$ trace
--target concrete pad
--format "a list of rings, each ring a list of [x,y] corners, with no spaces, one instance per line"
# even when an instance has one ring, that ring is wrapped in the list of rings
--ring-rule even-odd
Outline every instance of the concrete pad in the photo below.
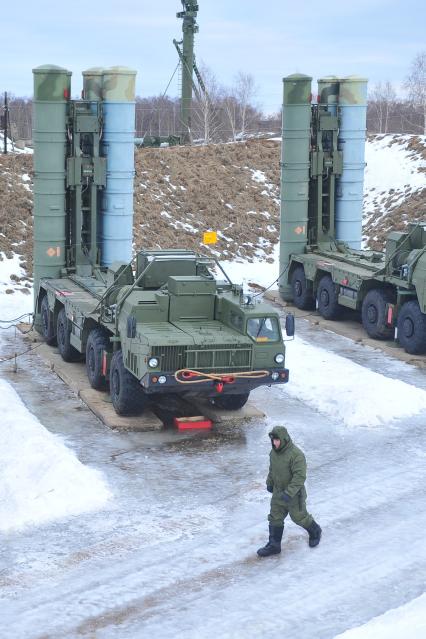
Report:
[[[64,361],[56,348],[43,343],[40,335],[34,331],[27,332],[29,325],[20,325],[19,327],[29,340],[40,343],[36,352],[46,365],[58,375],[81,399],[96,416],[109,428],[126,431],[130,430],[137,431],[146,431],[159,430],[163,428],[163,422],[150,411],[146,411],[143,415],[134,417],[124,417],[117,415],[113,407],[108,393],[95,390],[89,384],[84,363],[78,362],[69,363]]]
[[[280,306],[287,311],[293,313],[296,318],[305,319],[315,326],[321,329],[330,331],[359,343],[381,351],[390,356],[412,365],[422,368],[426,368],[426,355],[413,355],[406,353],[402,347],[394,340],[377,340],[370,338],[363,328],[362,324],[354,319],[347,317],[338,321],[332,321],[324,319],[317,311],[308,311],[300,310],[289,302],[282,300],[277,290],[273,290],[265,292],[265,298],[274,303]]]

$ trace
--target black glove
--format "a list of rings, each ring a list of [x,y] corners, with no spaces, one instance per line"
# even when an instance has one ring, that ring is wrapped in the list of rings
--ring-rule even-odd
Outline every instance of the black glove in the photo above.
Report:
[[[281,495],[281,499],[287,504],[290,503],[291,499],[291,497],[285,492],[284,491]]]
[[[273,493],[273,486],[271,485],[267,485],[266,487],[268,492]]]

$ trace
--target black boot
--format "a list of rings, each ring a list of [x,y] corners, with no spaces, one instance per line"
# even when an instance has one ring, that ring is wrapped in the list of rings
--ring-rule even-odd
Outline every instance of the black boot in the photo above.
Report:
[[[311,524],[307,529],[308,535],[309,533],[309,545],[310,547],[314,547],[318,545],[320,541],[322,530],[318,524],[317,524],[314,519]]]
[[[283,532],[284,526],[276,526],[269,524],[269,539],[268,543],[257,551],[258,557],[266,557],[272,555],[281,553],[281,543]]]

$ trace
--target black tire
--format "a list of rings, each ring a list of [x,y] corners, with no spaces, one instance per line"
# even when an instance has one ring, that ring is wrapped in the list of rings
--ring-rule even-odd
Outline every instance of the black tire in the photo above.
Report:
[[[294,303],[297,308],[304,310],[311,310],[315,308],[315,300],[312,292],[308,287],[306,278],[303,266],[297,266],[292,273],[290,281]]]
[[[58,349],[64,361],[69,362],[73,362],[77,361],[81,358],[81,354],[70,344],[71,326],[63,307],[59,312],[57,320],[57,341]]]
[[[90,331],[87,341],[86,348],[86,371],[89,382],[92,388],[99,390],[106,390],[108,387],[108,383],[106,378],[102,372],[103,351],[107,351],[110,350],[111,346],[109,335],[106,330],[101,327],[96,327]]]
[[[43,299],[42,299],[40,312],[41,316],[42,331],[42,335],[45,341],[49,345],[56,345],[56,332],[54,322],[54,318],[52,313],[49,308],[49,305],[47,295],[44,295]]]
[[[426,315],[421,312],[418,302],[414,300],[405,303],[402,307],[399,313],[397,322],[398,336],[398,341],[407,353],[412,354],[426,354]]]
[[[330,275],[327,275],[322,277],[319,283],[317,291],[318,311],[326,320],[335,320],[339,318],[341,314],[341,307],[338,303],[338,295],[336,287]]]
[[[232,411],[241,409],[247,402],[249,398],[249,392],[244,394],[239,394],[221,395],[217,397],[211,399],[211,403],[215,406],[219,408]]]
[[[142,414],[148,402],[148,397],[144,392],[136,377],[124,367],[122,352],[123,351],[119,350],[114,353],[111,364],[110,377],[110,392],[113,405],[117,414],[126,416]]]
[[[366,295],[363,301],[362,308],[362,323],[364,328],[370,337],[381,340],[392,339],[393,335],[393,327],[387,325],[386,308],[387,304],[392,303],[393,299],[391,291],[383,289],[371,289]]]

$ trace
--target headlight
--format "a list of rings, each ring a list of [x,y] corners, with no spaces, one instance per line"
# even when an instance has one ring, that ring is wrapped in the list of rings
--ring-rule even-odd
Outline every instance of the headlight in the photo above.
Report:
[[[274,359],[277,364],[283,364],[285,359],[285,357],[283,353],[279,353],[275,355]]]
[[[162,384],[166,383],[167,379],[166,376],[162,375],[160,377],[159,375],[158,381],[161,385]]]
[[[272,372],[271,376],[274,382],[275,381],[280,377],[278,376],[280,376],[278,372],[277,371],[273,371],[275,372]]]
[[[159,362],[158,358],[154,357],[151,357],[148,361],[148,363],[149,367],[153,368],[157,368],[159,364]]]

